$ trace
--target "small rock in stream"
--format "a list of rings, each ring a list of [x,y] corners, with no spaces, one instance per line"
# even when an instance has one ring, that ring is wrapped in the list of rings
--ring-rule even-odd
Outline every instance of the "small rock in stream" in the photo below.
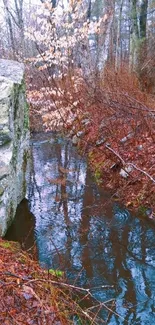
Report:
[[[134,133],[132,132],[130,133],[119,141],[122,143],[126,143],[125,142],[130,139],[134,136]]]
[[[138,145],[137,148],[137,150],[141,151],[143,149],[143,145]]]
[[[153,212],[152,208],[148,208],[145,213],[148,218],[153,219],[155,218],[155,216]]]
[[[85,132],[83,131],[78,131],[77,133],[77,137],[80,138],[83,136],[84,136]]]
[[[88,119],[84,119],[84,121],[83,119],[81,123],[85,126],[89,125],[90,124],[90,120]]]
[[[125,167],[123,170],[123,168],[121,169],[119,175],[120,173],[120,176],[124,177],[122,178],[127,178],[134,168],[132,167],[134,166],[129,166]]]
[[[101,123],[99,127],[100,130],[102,130],[106,125],[105,121],[103,121],[105,120],[101,121]]]
[[[78,139],[77,135],[74,135],[72,139],[72,141],[73,145],[77,145],[79,141],[79,137]]]
[[[100,139],[96,141],[96,146],[99,146],[105,143],[106,139],[104,138]]]
[[[69,133],[68,137],[73,137],[71,136],[75,135],[75,131],[72,129]]]

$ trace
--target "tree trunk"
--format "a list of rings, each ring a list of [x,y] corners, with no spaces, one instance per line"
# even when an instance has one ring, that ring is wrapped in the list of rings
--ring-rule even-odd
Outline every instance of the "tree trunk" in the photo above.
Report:
[[[116,48],[115,66],[115,70],[119,69],[121,64],[121,45],[120,47],[121,43],[121,26],[122,16],[122,12],[124,0],[121,0],[119,11],[118,24],[117,29],[117,33]]]
[[[137,66],[138,59],[138,55],[139,37],[138,25],[137,8],[137,0],[131,0],[131,16],[130,33],[130,58],[129,60],[130,70],[135,70]]]
[[[131,0],[132,4],[131,11],[131,23],[130,42],[131,46],[130,47],[130,69],[135,71],[139,80],[142,89],[143,91],[146,87],[147,80],[146,76],[146,72],[144,68],[144,64],[147,57],[147,43],[146,39],[147,23],[147,18],[148,0],[142,0],[140,4],[139,18],[139,22],[138,20],[137,13],[137,0]],[[138,21],[139,23],[139,30],[138,27]]]
[[[142,0],[140,8],[140,38],[142,39],[146,39],[146,35],[147,19],[147,12],[148,4],[148,0]]]
[[[114,15],[114,1],[115,0],[111,1],[110,5],[108,4],[106,5],[105,3],[105,8],[103,16],[103,20],[101,24],[101,28],[99,37],[97,53],[97,69],[99,72],[103,71],[108,58],[110,46],[110,39],[111,29],[113,21]]]
[[[17,19],[17,23],[18,21],[17,25],[19,29],[20,35],[20,51],[21,51],[20,55],[23,56],[24,56],[24,29],[23,12],[23,0],[14,0],[16,11]]]
[[[139,80],[142,90],[144,90],[147,86],[147,72],[144,68],[147,56],[147,40],[146,36],[147,28],[147,16],[148,0],[142,0],[140,8],[140,19],[139,23],[140,27],[140,39],[138,51],[138,57],[137,72]]]
[[[6,22],[9,32],[10,41],[8,42],[12,45],[11,46],[13,57],[14,60],[16,55],[14,54],[16,53],[15,46],[13,31],[12,23],[11,20],[10,16],[9,11],[8,1],[7,0],[3,0],[4,8],[5,12],[5,16]]]

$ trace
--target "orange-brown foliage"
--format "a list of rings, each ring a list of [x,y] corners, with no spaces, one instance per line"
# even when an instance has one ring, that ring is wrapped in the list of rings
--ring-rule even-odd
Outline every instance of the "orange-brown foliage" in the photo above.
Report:
[[[129,73],[128,68],[124,65],[120,70],[116,72],[113,66],[107,65],[103,74],[86,80],[83,76],[81,69],[71,70],[61,79],[48,78],[44,79],[44,87],[38,85],[38,90],[29,90],[28,95],[33,107],[37,104],[44,120],[46,129],[50,129],[54,126],[57,130],[51,119],[57,118],[57,126],[64,127],[67,131],[72,128],[72,122],[75,128],[75,133],[81,129],[85,129],[85,135],[81,141],[84,152],[93,153],[97,160],[103,162],[101,170],[106,179],[108,187],[119,190],[128,184],[128,189],[131,200],[133,202],[133,197],[138,199],[135,204],[141,204],[145,201],[148,205],[152,204],[152,193],[149,199],[147,193],[155,192],[155,183],[150,180],[154,179],[155,171],[155,148],[154,144],[155,136],[155,104],[154,97],[141,90],[138,79],[134,73]],[[141,170],[134,168],[127,180],[122,179],[119,175],[120,168],[122,167],[122,162],[125,164],[131,163]],[[102,138],[106,139],[104,143],[96,148],[96,141]],[[84,127],[82,120],[87,117],[90,121],[89,126]],[[120,163],[117,172],[112,169],[112,165]],[[67,114],[67,118],[62,121],[66,109]],[[111,151],[107,148],[106,144],[110,145]],[[53,114],[54,110],[60,114]],[[145,173],[149,173],[150,179]],[[35,111],[32,110],[32,117]],[[73,119],[68,120],[72,115]]]

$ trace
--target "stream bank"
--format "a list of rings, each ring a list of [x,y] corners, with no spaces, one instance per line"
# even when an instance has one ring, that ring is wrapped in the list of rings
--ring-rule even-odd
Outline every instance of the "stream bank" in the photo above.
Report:
[[[148,165],[154,161],[154,146],[151,138],[150,142],[150,148],[147,143],[149,136],[145,142],[146,133],[142,133],[145,131],[139,129],[139,135],[136,134],[137,139],[135,139],[135,134],[126,130],[119,142],[115,140],[115,137],[111,134],[107,136],[106,125],[106,120],[100,120],[99,116],[96,125],[94,123],[94,114],[98,115],[98,112],[91,112],[87,112],[75,117],[72,123],[65,121],[68,127],[64,128],[64,132],[68,137],[72,139],[72,143],[76,146],[81,154],[87,157],[88,163],[97,183],[105,189],[111,194],[112,199],[123,203],[128,209],[139,217],[155,223],[155,179],[147,170]],[[150,169],[153,174],[154,165]],[[112,127],[117,129],[117,124]],[[133,162],[133,158],[135,159],[135,163]]]
[[[4,325],[22,324],[31,325],[38,325],[42,324],[47,325],[51,324],[56,325],[72,325],[74,317],[81,320],[84,324],[88,324],[87,319],[76,301],[73,300],[72,288],[69,289],[63,277],[53,272],[42,269],[35,260],[30,257],[26,252],[22,251],[19,244],[17,243],[0,239],[0,293],[1,297],[0,310],[0,323]]]

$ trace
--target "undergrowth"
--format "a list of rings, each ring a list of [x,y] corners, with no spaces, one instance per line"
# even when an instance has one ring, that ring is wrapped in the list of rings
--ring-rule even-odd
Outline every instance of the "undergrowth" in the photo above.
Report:
[[[89,161],[92,169],[96,175],[99,182],[103,181],[104,186],[117,195],[127,206],[136,207],[143,205],[154,208],[155,182],[155,167],[154,163],[155,159],[155,100],[154,96],[141,90],[138,79],[134,73],[129,73],[126,65],[122,65],[121,69],[115,73],[114,67],[107,64],[103,74],[95,77],[91,74],[89,79],[85,80],[83,73],[81,69],[69,70],[67,75],[61,79],[53,79],[45,70],[43,74],[40,70],[38,73],[40,77],[40,84],[35,77],[27,92],[31,107],[31,126],[34,131],[36,123],[32,121],[38,115],[45,130],[61,130],[73,136],[82,130],[84,135],[80,138],[79,144],[83,153],[91,157]],[[125,170],[130,165],[132,167],[127,177],[123,179],[120,175],[121,169]],[[101,145],[96,145],[97,141],[103,139]],[[88,121],[87,126],[82,122],[87,119]],[[37,71],[32,71],[33,75],[37,76]],[[29,79],[30,72],[27,78]]]

